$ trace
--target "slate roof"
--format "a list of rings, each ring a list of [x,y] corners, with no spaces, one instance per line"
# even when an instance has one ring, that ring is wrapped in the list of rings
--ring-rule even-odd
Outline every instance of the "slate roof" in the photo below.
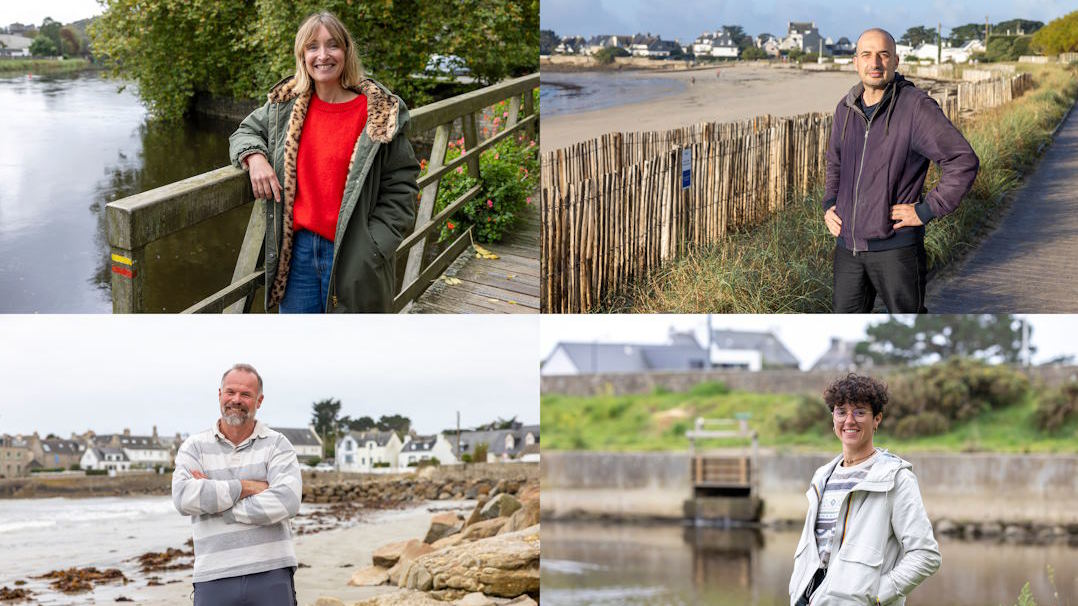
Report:
[[[759,351],[762,356],[762,361],[765,366],[776,367],[796,367],[800,365],[797,359],[773,333],[769,332],[742,331],[732,330],[714,330],[712,334],[714,345],[720,349],[729,350],[742,350]]]
[[[290,428],[272,427],[270,428],[284,435],[293,446],[321,446],[321,443],[316,433],[310,427],[298,428]]]
[[[352,436],[359,445],[364,445],[369,441],[374,441],[378,447],[382,447],[386,446],[394,434],[392,431],[376,431],[370,430],[361,432],[357,431],[351,431],[347,434]]]
[[[687,342],[677,341],[671,344],[647,345],[624,343],[582,343],[564,342],[557,344],[570,359],[580,373],[606,372],[611,373],[627,373],[654,370],[689,370],[708,368],[708,353],[693,340],[691,345]]]
[[[74,455],[82,453],[83,449],[79,443],[75,440],[57,439],[45,439],[41,441],[41,448],[44,453],[65,455]]]
[[[91,449],[94,453],[99,461],[106,461],[106,455],[119,455],[121,461],[127,461],[129,460],[126,454],[122,448],[117,448],[103,446],[99,447],[95,447]]]
[[[433,435],[431,436],[415,436],[406,444],[402,448],[402,452],[427,452],[432,450],[437,440],[437,435]]]

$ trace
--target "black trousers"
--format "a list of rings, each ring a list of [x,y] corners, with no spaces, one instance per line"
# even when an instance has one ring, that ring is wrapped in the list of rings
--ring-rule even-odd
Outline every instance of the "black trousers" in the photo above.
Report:
[[[833,258],[833,313],[871,313],[878,293],[889,313],[926,313],[925,300],[927,261],[923,241],[914,245],[888,250],[858,252],[855,256],[851,251],[836,245]]]

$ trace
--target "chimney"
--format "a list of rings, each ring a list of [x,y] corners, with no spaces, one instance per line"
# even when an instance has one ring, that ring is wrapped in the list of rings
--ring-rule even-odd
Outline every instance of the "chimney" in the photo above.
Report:
[[[125,437],[129,437],[131,435],[130,433],[130,429],[128,428],[124,428],[123,430],[123,434]]]
[[[158,436],[157,426],[153,425],[152,437],[153,437],[155,441],[157,440]]]

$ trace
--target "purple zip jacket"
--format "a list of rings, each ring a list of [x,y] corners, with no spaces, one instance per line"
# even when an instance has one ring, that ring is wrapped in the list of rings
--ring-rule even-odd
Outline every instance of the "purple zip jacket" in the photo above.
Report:
[[[864,89],[862,82],[855,85],[836,107],[827,155],[826,183],[823,210],[835,205],[842,224],[837,244],[855,252],[893,249],[923,241],[924,227],[905,227],[895,231],[889,209],[893,204],[912,203],[922,223],[953,212],[972,186],[979,167],[979,160],[969,143],[943,113],[935,100],[896,73],[870,122],[856,103]],[[941,177],[936,187],[921,198],[930,161],[936,162],[941,170]]]

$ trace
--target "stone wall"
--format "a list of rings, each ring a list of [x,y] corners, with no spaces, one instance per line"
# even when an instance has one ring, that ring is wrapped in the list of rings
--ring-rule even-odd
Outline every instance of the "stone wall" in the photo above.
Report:
[[[541,376],[541,393],[577,396],[642,394],[650,393],[659,388],[675,392],[684,392],[700,382],[721,382],[736,390],[764,393],[808,393],[821,394],[829,383],[844,373],[832,371],[768,370],[757,372],[730,370],[632,373],[613,373],[585,375]],[[1078,367],[1070,366],[1031,367],[1025,371],[1028,376],[1047,385],[1058,385],[1064,381],[1078,379]],[[886,377],[898,369],[880,369],[866,371],[878,377]]]
[[[902,456],[912,463],[931,518],[984,519],[1012,522],[1078,523],[1078,455],[1017,455],[983,454],[911,454]],[[544,452],[540,475],[543,515],[557,518],[581,515],[628,519],[641,518],[680,519],[683,501],[691,495],[688,453]],[[760,495],[765,501],[765,520],[800,519],[806,511],[805,490],[814,471],[838,453],[837,443],[835,453],[803,454],[764,453],[759,460]]]

